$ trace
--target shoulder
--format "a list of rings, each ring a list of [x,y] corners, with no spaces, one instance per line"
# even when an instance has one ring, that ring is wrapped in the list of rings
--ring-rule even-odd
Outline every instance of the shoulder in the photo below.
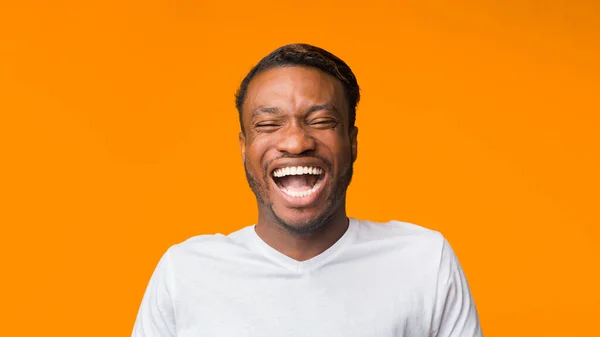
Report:
[[[210,260],[220,259],[226,256],[231,256],[236,254],[236,252],[242,252],[246,250],[246,235],[248,230],[253,227],[249,226],[241,229],[228,235],[220,234],[204,234],[191,237],[179,243],[173,245],[168,249],[167,254],[172,262],[185,262],[191,260],[199,260],[197,259]]]
[[[434,268],[438,267],[444,253],[445,248],[448,244],[443,235],[439,232],[422,226],[407,222],[393,220],[385,222],[379,222],[364,220],[356,220],[357,228],[355,241],[358,247],[364,247],[362,249],[370,252],[382,254],[394,260],[400,260],[419,265],[427,264]]]
[[[374,241],[384,241],[393,240],[409,242],[426,244],[443,245],[445,240],[443,236],[440,232],[412,223],[394,220],[383,222],[378,222],[366,220],[356,220],[358,229],[358,240],[363,242]]]

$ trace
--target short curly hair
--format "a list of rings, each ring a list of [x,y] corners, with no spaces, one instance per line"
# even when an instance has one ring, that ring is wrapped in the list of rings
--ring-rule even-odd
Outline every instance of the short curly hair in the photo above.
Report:
[[[360,99],[360,91],[358,83],[354,74],[348,65],[341,59],[329,52],[321,48],[307,44],[289,44],[276,49],[266,56],[257,64],[252,68],[243,80],[235,95],[235,102],[238,112],[241,129],[244,133],[244,128],[242,118],[242,109],[249,84],[254,77],[262,72],[273,68],[291,66],[299,66],[312,67],[325,72],[336,78],[342,83],[348,103],[349,111],[349,128],[351,129],[355,126],[356,113],[356,109]]]

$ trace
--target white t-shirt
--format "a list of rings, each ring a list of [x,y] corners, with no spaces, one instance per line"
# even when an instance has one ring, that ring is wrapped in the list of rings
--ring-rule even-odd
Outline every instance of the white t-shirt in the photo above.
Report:
[[[451,247],[440,233],[404,222],[375,223],[351,218],[348,230],[334,245],[320,255],[302,262],[291,259],[268,245],[257,235],[252,225],[228,235],[200,235],[173,246],[162,257],[148,284],[133,330],[132,337],[293,337],[334,337],[482,337],[477,313],[464,274]]]

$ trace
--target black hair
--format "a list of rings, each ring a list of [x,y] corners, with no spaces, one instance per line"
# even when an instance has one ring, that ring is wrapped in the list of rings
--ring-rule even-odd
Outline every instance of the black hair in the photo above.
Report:
[[[242,118],[242,109],[247,91],[248,85],[255,76],[262,72],[273,68],[289,66],[299,66],[312,67],[325,72],[338,79],[342,83],[348,103],[349,113],[349,127],[351,130],[354,126],[356,117],[356,108],[360,99],[359,85],[350,67],[341,59],[329,52],[321,48],[307,44],[289,44],[276,49],[266,56],[257,64],[253,67],[243,80],[235,95],[235,101],[239,116],[239,120],[242,132],[244,132],[244,128]]]

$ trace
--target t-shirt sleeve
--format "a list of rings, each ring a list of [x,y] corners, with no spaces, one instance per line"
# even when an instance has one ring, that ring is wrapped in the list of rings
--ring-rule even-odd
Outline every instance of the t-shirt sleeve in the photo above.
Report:
[[[172,278],[169,261],[170,257],[170,249],[162,257],[154,271],[148,284],[139,309],[132,333],[132,337],[172,337],[176,336],[172,288]]]
[[[477,311],[466,278],[459,262],[449,243],[444,238],[441,257],[437,292],[436,307],[434,317],[434,327],[436,328],[432,336],[437,337],[483,337]]]

